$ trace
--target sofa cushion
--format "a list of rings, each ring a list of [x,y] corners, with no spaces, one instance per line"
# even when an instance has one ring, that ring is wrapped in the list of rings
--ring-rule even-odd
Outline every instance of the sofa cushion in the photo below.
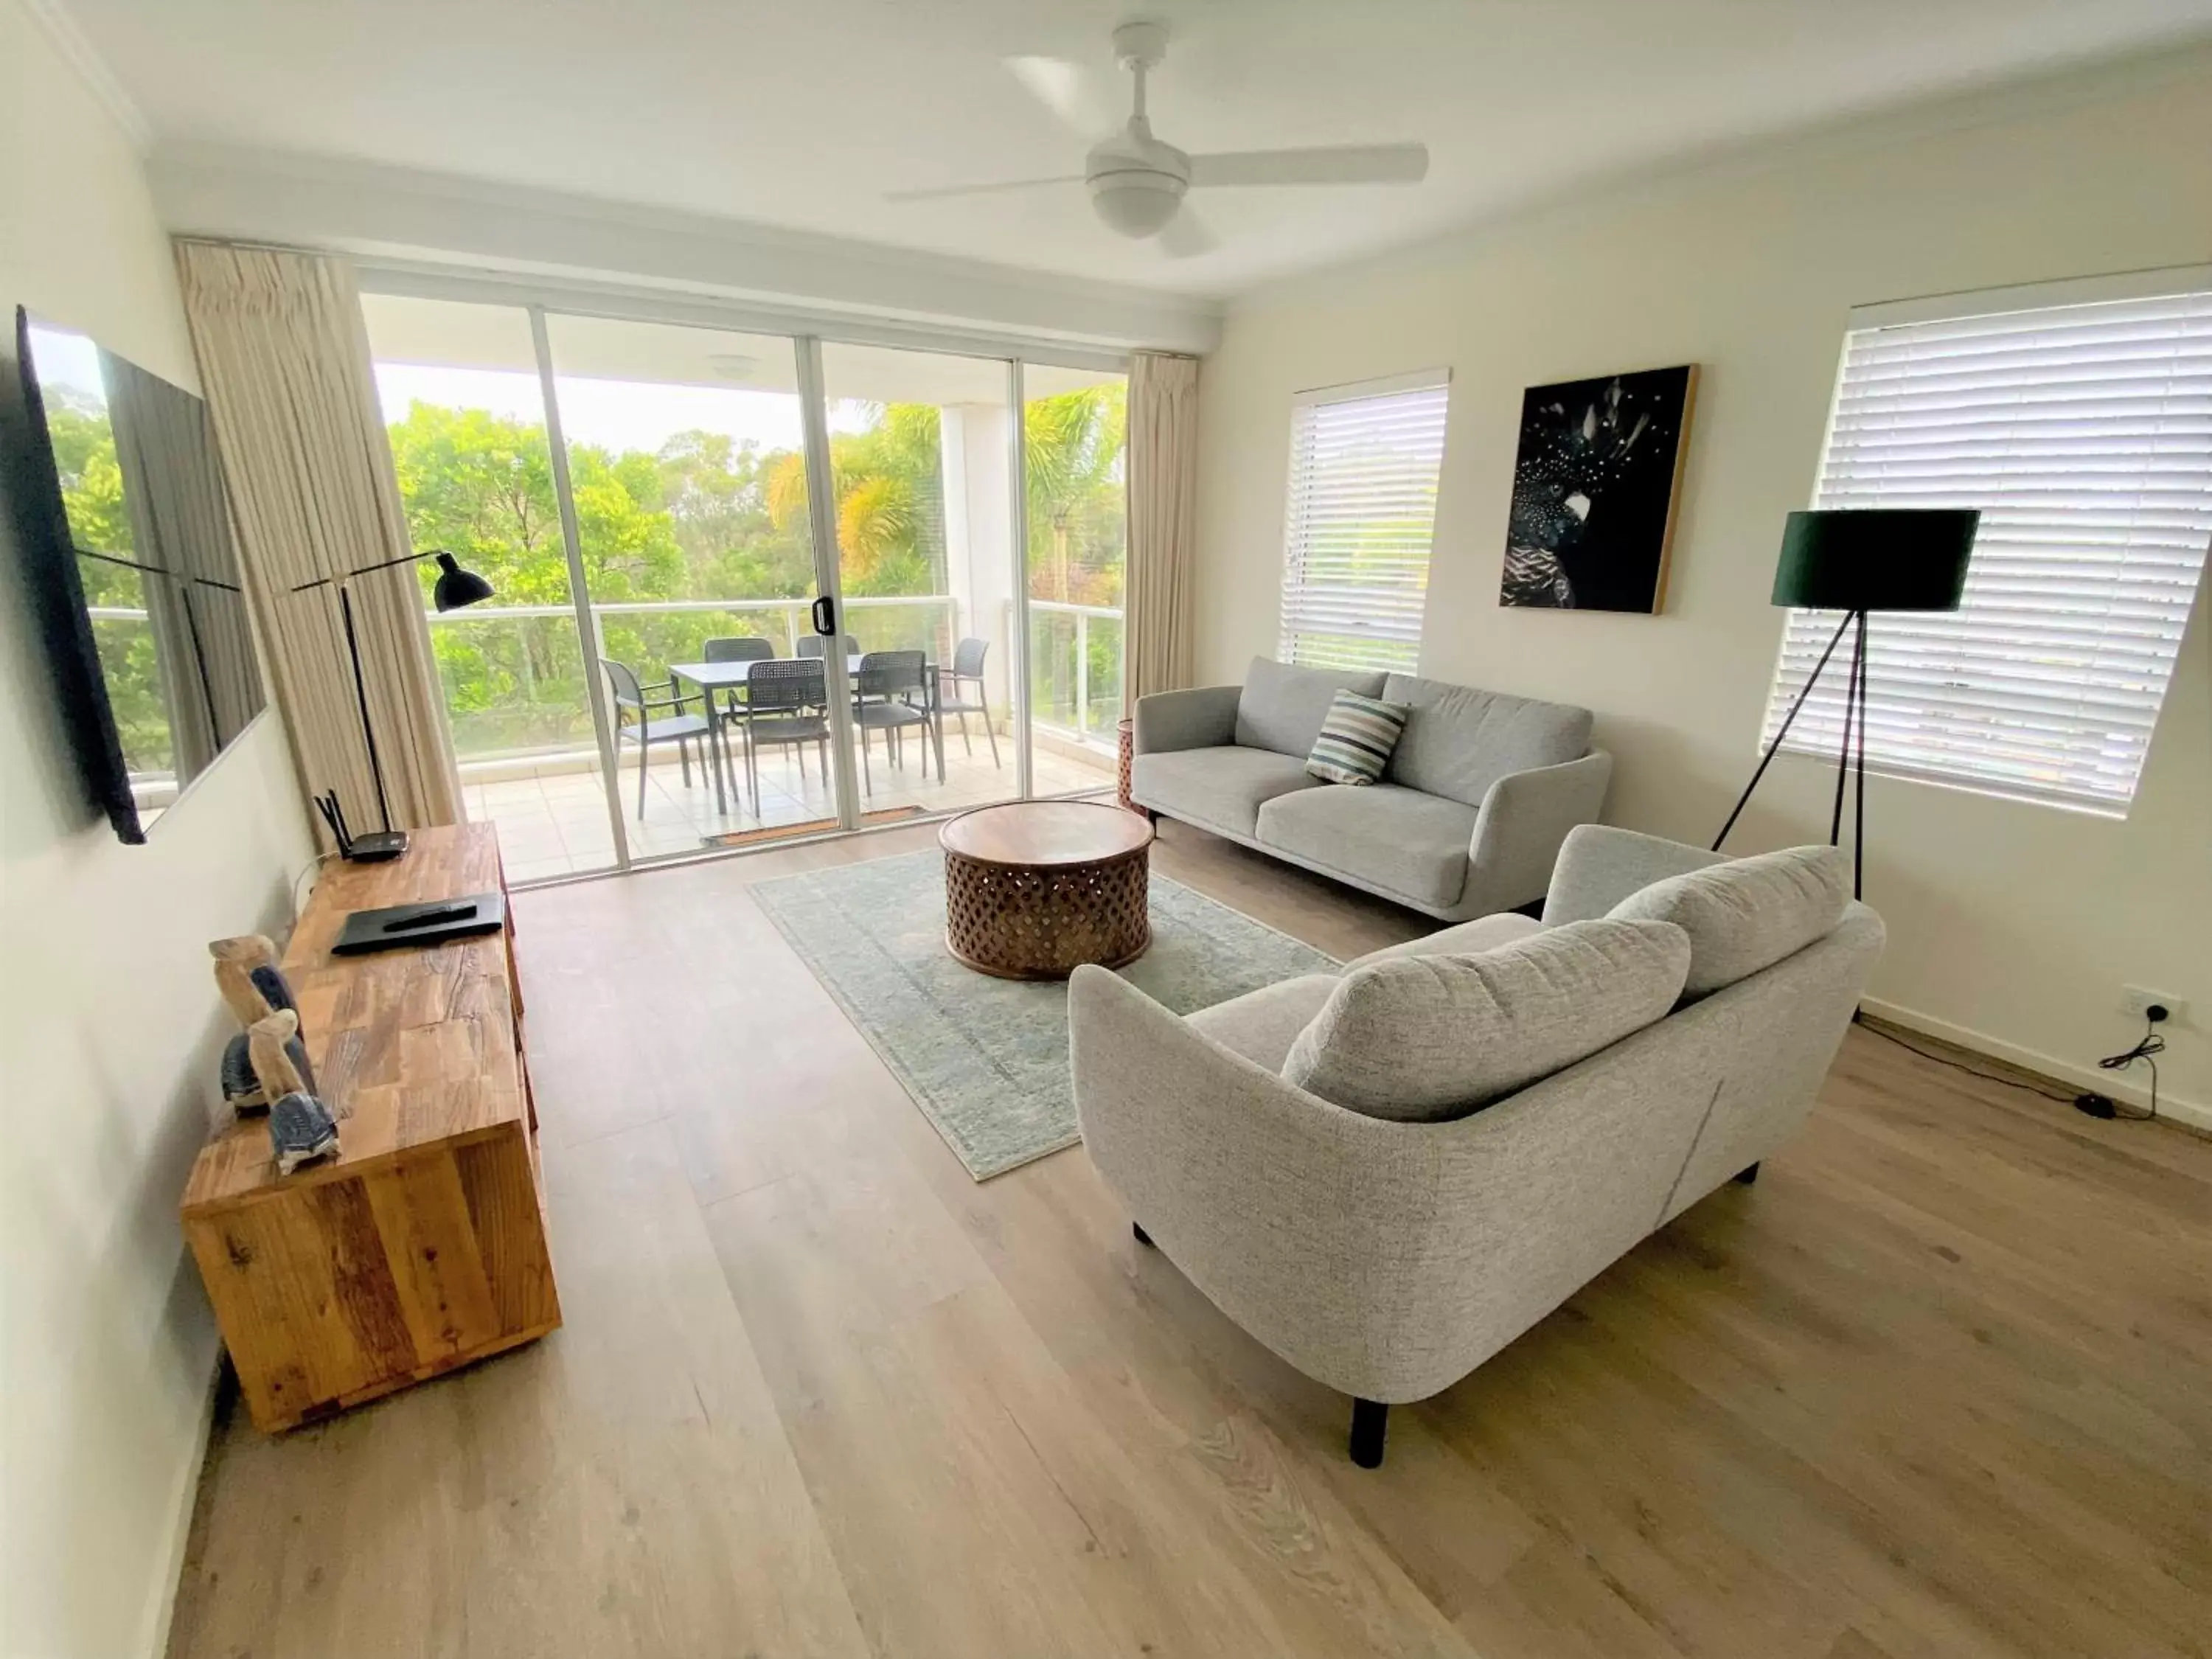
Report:
[[[1384,676],[1380,672],[1321,670],[1285,665],[1265,659],[1254,659],[1240,693],[1235,731],[1236,744],[1295,757],[1303,763],[1312,750],[1337,690],[1349,690],[1371,697],[1381,694]]]
[[[1593,716],[1586,708],[1512,696],[1394,672],[1386,678],[1381,696],[1388,702],[1410,706],[1412,711],[1385,775],[1387,781],[1478,807],[1495,780],[1508,774],[1577,760],[1589,752]]]
[[[1366,1115],[1407,1121],[1436,1121],[1461,1115],[1588,1056],[1668,1015],[1679,999],[1692,956],[1688,936],[1672,923],[1600,920],[1543,930],[1487,951],[1467,955],[1395,958],[1352,969],[1290,1048],[1280,1074],[1294,1085]],[[1561,1123],[1562,1145],[1571,1143],[1573,1125]]]
[[[1608,914],[1613,919],[1666,921],[1686,930],[1692,956],[1685,988],[1686,997],[1702,997],[1776,963],[1834,929],[1850,896],[1851,874],[1848,857],[1836,847],[1805,846],[1731,860],[1655,882],[1617,903]]]
[[[1431,933],[1364,954],[1344,964],[1347,970],[1379,962],[1417,956],[1466,955],[1486,951],[1528,936],[1541,929],[1541,922],[1518,912],[1503,912],[1443,928]]]
[[[1200,825],[1249,838],[1255,834],[1256,817],[1262,803],[1289,792],[1319,791],[1324,786],[1304,772],[1303,755],[1292,757],[1263,749],[1224,746],[1135,756],[1132,764],[1132,794],[1138,804]]]
[[[1334,974],[1314,974],[1281,981],[1188,1015],[1187,1023],[1200,1032],[1269,1072],[1279,1073],[1294,1042],[1336,989],[1340,981]]]
[[[1369,787],[1378,781],[1406,722],[1407,708],[1346,690],[1336,692],[1306,764],[1308,773],[1325,782],[1357,787]]]
[[[1387,784],[1362,788],[1328,787],[1269,800],[1259,808],[1257,836],[1261,844],[1419,904],[1443,908],[1456,902],[1464,891],[1476,811],[1455,801]]]

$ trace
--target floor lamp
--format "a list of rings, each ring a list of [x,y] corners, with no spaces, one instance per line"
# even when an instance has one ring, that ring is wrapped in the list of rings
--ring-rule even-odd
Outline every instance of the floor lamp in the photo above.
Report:
[[[1854,896],[1863,896],[1865,750],[1868,700],[1867,633],[1869,613],[1876,611],[1952,611],[1959,609],[1980,514],[1972,509],[1833,509],[1792,513],[1785,528],[1771,600],[1775,605],[1846,612],[1792,703],[1711,848],[1718,852],[1848,630],[1853,635],[1831,830],[1831,845],[1839,845],[1845,781],[1855,773]]]
[[[460,567],[452,553],[433,549],[299,584],[289,591],[295,594],[331,585],[337,587],[367,753],[374,781],[382,831],[355,837],[346,824],[334,790],[319,802],[345,857],[362,862],[396,857],[408,846],[405,832],[392,830],[386,791],[370,715],[349,590],[352,580],[370,574],[434,557],[441,570],[434,586],[433,603],[441,614],[474,604],[493,596],[492,585],[482,575]]]

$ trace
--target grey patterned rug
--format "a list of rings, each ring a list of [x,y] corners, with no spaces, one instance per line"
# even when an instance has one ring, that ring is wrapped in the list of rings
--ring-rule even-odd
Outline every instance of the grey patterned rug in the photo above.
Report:
[[[762,882],[751,889],[757,901],[865,1036],[976,1180],[987,1179],[1075,1143],[1079,1138],[1070,1085],[1065,983],[1006,981],[978,973],[955,962],[945,947],[943,854],[933,849]],[[1333,958],[1156,872],[1150,878],[1153,945],[1123,975],[1176,1012],[1189,1012],[1288,977],[1335,968]]]

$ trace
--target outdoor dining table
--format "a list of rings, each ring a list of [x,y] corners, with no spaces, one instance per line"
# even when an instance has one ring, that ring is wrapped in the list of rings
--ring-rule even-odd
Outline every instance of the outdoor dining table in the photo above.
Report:
[[[714,777],[717,813],[725,815],[728,809],[724,778],[727,758],[723,744],[720,720],[715,717],[716,698],[720,692],[744,690],[757,660],[793,660],[790,658],[671,664],[668,671],[672,679],[686,681],[700,689],[708,718],[709,765]],[[939,783],[945,782],[943,729],[937,663],[925,662],[923,678],[929,705],[930,729],[934,745]],[[856,683],[863,659],[859,653],[847,657],[848,684]]]

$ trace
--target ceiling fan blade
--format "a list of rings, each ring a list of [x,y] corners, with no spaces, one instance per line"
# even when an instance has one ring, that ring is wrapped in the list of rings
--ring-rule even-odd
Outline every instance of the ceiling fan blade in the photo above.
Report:
[[[1210,252],[1219,247],[1219,240],[1205,221],[1185,203],[1163,228],[1156,239],[1163,252],[1173,258],[1193,258]]]
[[[1021,55],[1004,60],[1010,72],[1070,131],[1090,143],[1115,131],[1124,122],[1119,102],[1101,76],[1086,67],[1061,58]]]
[[[1085,183],[1083,173],[988,183],[884,192],[882,199],[890,203],[914,202],[954,198],[1003,193],[1042,186]]]
[[[1249,186],[1416,183],[1426,176],[1429,158],[1425,145],[1417,143],[1366,146],[1344,146],[1193,155],[1190,159],[1190,183],[1195,186]]]

